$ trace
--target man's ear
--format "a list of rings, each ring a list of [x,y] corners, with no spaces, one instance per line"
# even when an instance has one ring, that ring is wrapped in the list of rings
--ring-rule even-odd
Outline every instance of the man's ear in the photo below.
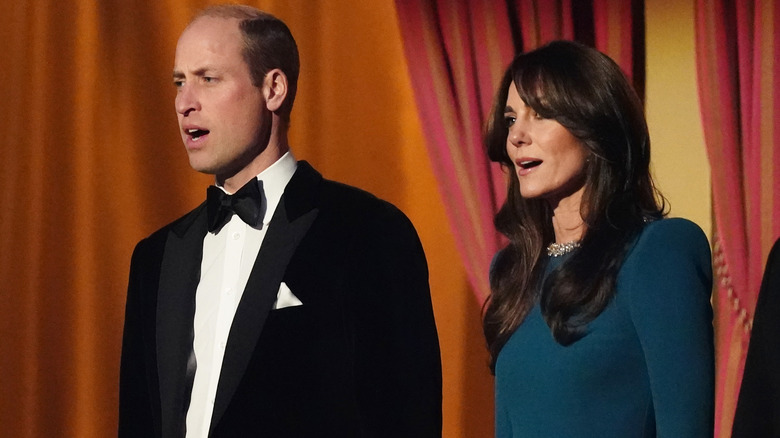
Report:
[[[286,98],[288,90],[288,81],[286,75],[278,68],[269,71],[264,78],[263,87],[263,92],[266,102],[266,106],[269,111],[275,112],[281,108]]]

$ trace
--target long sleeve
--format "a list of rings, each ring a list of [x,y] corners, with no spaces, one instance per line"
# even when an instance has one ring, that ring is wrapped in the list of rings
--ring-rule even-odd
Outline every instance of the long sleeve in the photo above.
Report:
[[[712,436],[714,416],[714,354],[712,316],[710,301],[712,286],[711,258],[708,242],[702,231],[692,222],[682,219],[669,219],[648,225],[627,260],[621,274],[629,301],[629,309],[646,362],[656,426],[656,436],[674,438]]]
[[[141,267],[144,261],[148,261],[149,257],[143,250],[148,247],[143,240],[136,248],[132,258],[126,306],[120,370],[119,401],[119,419],[118,434],[119,438],[152,437],[159,436],[154,427],[153,405],[159,405],[159,401],[150,394],[151,384],[147,370],[150,364],[147,355],[149,347],[145,341],[143,332],[146,318],[142,296],[143,285]]]
[[[511,421],[507,412],[499,403],[496,403],[495,412],[495,438],[512,438],[513,434],[512,432]],[[504,389],[496,385],[495,389],[497,401],[504,398],[498,393]]]
[[[439,347],[429,290],[427,265],[421,244],[410,222],[396,208],[388,206],[375,212],[375,217],[366,218],[365,224],[381,224],[381,233],[376,228],[357,230],[353,241],[358,268],[353,297],[355,328],[357,394],[363,421],[363,437],[441,438],[441,368]]]

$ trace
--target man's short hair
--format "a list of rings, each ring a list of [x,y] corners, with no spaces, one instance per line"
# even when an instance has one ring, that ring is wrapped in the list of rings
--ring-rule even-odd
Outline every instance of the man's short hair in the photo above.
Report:
[[[296,93],[300,64],[297,46],[290,30],[284,22],[270,14],[249,6],[225,4],[207,7],[197,14],[191,22],[203,17],[230,18],[240,20],[239,26],[244,42],[243,57],[249,68],[253,84],[261,88],[266,75],[270,70],[278,68],[286,75],[288,83],[287,96],[279,111],[279,115],[285,120],[289,119]]]

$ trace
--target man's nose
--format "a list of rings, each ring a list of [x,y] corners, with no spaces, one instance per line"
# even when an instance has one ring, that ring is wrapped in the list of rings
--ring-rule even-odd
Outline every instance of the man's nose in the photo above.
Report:
[[[200,106],[196,91],[192,87],[187,84],[184,84],[179,87],[175,101],[176,112],[187,117],[191,111],[196,111],[200,109]]]

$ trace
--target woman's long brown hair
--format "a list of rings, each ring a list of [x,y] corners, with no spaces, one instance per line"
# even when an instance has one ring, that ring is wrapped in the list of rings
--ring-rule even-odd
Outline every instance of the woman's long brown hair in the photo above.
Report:
[[[519,55],[514,59],[501,82],[485,132],[485,141],[489,158],[510,169],[514,168],[506,149],[508,129],[503,117],[509,86],[514,83],[523,101],[542,117],[557,120],[589,150],[585,171],[584,193],[580,211],[585,225],[585,232],[580,245],[561,266],[541,281],[546,261],[545,246],[554,241],[551,206],[544,199],[524,199],[520,194],[519,182],[513,172],[508,184],[507,200],[493,220],[497,230],[508,237],[510,243],[495,256],[491,269],[491,294],[484,306],[483,329],[491,356],[491,371],[502,347],[525,318],[538,298],[543,315],[557,342],[567,345],[582,337],[588,324],[601,313],[614,295],[616,278],[626,253],[645,222],[664,216],[665,201],[655,188],[649,171],[650,143],[642,103],[618,66],[611,59],[594,49],[569,41],[555,41],[533,51]]]

